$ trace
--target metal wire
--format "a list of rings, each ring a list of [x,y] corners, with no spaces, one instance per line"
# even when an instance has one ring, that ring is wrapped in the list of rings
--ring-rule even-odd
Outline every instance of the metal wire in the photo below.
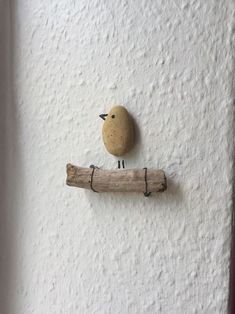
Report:
[[[90,165],[90,168],[92,168],[92,170],[90,182],[90,187],[93,192],[100,193],[94,189],[93,186],[93,178],[95,169],[99,169],[99,168],[93,165]]]
[[[148,192],[148,188],[147,175],[147,168],[146,167],[142,169],[146,170],[145,171],[145,190],[144,195],[145,197],[149,197],[151,194],[151,192]]]
[[[93,165],[90,165],[90,168],[92,168],[92,170],[90,182],[90,187],[93,192],[98,193],[100,193],[94,189],[93,186],[93,180],[95,169],[99,169],[99,168]],[[147,173],[147,169],[146,167],[142,169],[146,170],[145,171],[145,177],[144,175],[145,184],[145,190],[144,195],[145,197],[149,197],[151,194],[152,193],[148,191]]]
[[[122,166],[124,170],[125,168],[124,159],[123,161],[122,159]]]

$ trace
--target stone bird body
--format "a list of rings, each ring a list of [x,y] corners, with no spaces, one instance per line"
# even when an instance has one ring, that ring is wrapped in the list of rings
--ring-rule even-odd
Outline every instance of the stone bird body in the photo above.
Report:
[[[108,114],[101,114],[100,116],[104,121],[102,132],[103,141],[106,149],[111,154],[118,157],[122,156],[126,154],[133,148],[134,144],[134,126],[133,121],[127,110],[122,106],[118,105],[113,107]]]

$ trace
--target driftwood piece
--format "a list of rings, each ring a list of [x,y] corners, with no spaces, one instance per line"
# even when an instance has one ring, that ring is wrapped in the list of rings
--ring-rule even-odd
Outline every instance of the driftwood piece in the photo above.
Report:
[[[75,166],[71,164],[67,164],[67,179],[66,181],[67,185],[82,188],[88,189],[92,189],[98,192],[147,192],[162,192],[166,190],[167,187],[166,178],[163,170],[154,170],[148,169],[147,172],[143,169],[110,170],[104,170],[97,168],[84,168]]]

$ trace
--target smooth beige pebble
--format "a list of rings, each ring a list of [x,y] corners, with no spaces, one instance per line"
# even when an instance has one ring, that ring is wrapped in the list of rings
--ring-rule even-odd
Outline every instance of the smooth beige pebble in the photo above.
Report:
[[[123,106],[118,105],[113,107],[108,114],[104,122],[102,132],[103,141],[106,148],[109,153],[116,156],[120,156],[124,155],[129,152],[132,148],[134,144],[134,126],[133,121],[128,112]]]

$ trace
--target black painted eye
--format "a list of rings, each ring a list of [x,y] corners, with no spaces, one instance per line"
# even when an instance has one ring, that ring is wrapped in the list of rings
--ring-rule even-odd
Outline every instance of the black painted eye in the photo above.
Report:
[[[113,118],[115,118],[115,115],[110,116]]]

